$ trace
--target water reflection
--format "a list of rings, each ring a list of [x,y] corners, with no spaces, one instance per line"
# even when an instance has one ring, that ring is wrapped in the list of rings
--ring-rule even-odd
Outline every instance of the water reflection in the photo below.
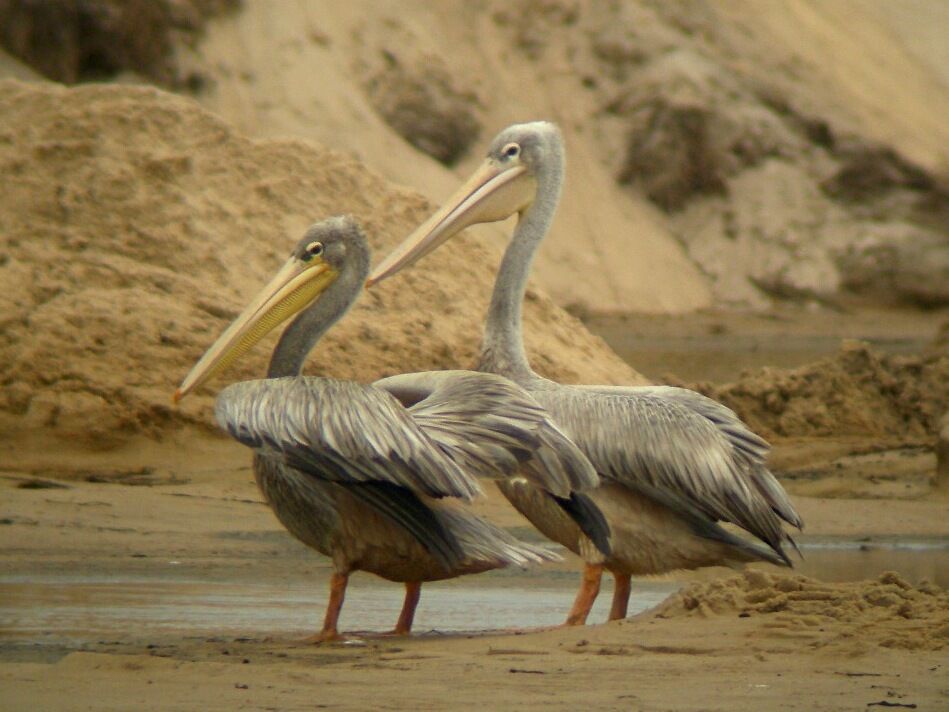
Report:
[[[811,539],[801,546],[805,559],[795,566],[802,574],[823,580],[836,582],[861,580],[874,577],[885,571],[895,571],[912,584],[927,579],[943,587],[949,587],[949,538],[942,537],[922,538],[893,538],[889,539],[875,538],[871,540],[848,540],[831,538]]]
[[[268,584],[140,580],[119,582],[88,579],[52,579],[28,582],[0,582],[0,625],[7,635],[50,642],[75,642],[93,636],[105,636],[132,631],[136,633],[181,630],[197,633],[246,635],[312,633],[319,625],[328,577],[324,575],[279,588]],[[482,581],[466,585],[426,584],[416,619],[415,631],[455,632],[558,625],[573,600],[573,577],[569,585],[539,579],[537,586],[514,586]],[[400,611],[403,589],[398,585],[387,585],[368,576],[355,577],[348,592],[341,622],[342,629],[383,631],[391,629]],[[678,586],[671,582],[644,582],[631,605],[635,613],[658,604]],[[606,619],[610,598],[604,595],[593,611],[595,619]]]
[[[121,575],[90,577],[62,575],[0,576],[0,627],[5,638],[50,643],[78,642],[131,634],[183,632],[213,635],[295,635],[315,631],[322,613],[329,569],[325,567],[298,574],[293,580],[273,583],[250,580],[209,581],[171,569],[159,576]],[[415,630],[453,632],[554,625],[560,623],[574,596],[578,573],[553,568],[522,572],[498,572],[425,586]],[[828,581],[850,581],[877,577],[883,571],[894,570],[913,583],[925,578],[949,587],[949,538],[858,541],[811,538],[802,547],[806,559],[797,566],[799,573]],[[391,628],[401,607],[402,587],[367,575],[356,575],[347,596],[342,622],[344,629],[382,631]],[[635,582],[630,614],[653,607],[688,580],[704,579],[728,573],[715,569]],[[607,578],[590,620],[604,621],[608,611],[611,583]]]

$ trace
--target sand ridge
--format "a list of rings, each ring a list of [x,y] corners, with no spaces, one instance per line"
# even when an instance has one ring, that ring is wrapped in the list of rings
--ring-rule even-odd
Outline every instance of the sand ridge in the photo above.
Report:
[[[834,645],[865,646],[870,641],[883,647],[911,650],[941,650],[949,646],[949,592],[925,580],[914,586],[894,572],[885,572],[874,580],[850,583],[828,583],[805,577],[754,570],[742,575],[689,585],[665,601],[653,612],[656,617],[666,619],[681,617],[704,618],[717,616],[762,617],[768,621],[763,624],[772,629],[814,634],[813,648]]]
[[[933,440],[949,397],[949,355],[942,349],[927,354],[900,356],[883,354],[862,341],[843,342],[837,354],[796,369],[764,368],[747,373],[733,384],[700,383],[689,386],[728,405],[757,432],[767,437],[858,436],[883,441],[923,442]]]
[[[937,118],[949,95],[931,65],[888,26],[886,18],[843,1],[832,8],[808,2],[789,7],[747,8],[741,3],[620,3],[520,0],[444,3],[442,12],[432,13],[427,2],[410,0],[389,6],[358,0],[349,4],[290,3],[278,14],[257,3],[209,23],[202,41],[181,50],[182,62],[206,81],[196,98],[253,136],[304,135],[349,152],[390,179],[417,188],[433,199],[444,199],[483,156],[492,135],[512,122],[540,119],[556,120],[564,132],[568,160],[564,195],[550,233],[535,262],[537,279],[560,304],[606,312],[681,313],[719,303],[766,308],[773,300],[832,301],[853,291],[868,300],[945,304],[949,256],[946,246],[946,130]],[[509,230],[502,227],[473,230],[489,243],[501,244]],[[926,24],[926,14],[906,11],[904,21]]]

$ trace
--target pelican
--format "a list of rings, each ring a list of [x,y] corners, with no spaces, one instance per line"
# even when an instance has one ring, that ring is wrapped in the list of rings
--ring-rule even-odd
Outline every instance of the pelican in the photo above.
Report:
[[[310,227],[279,272],[201,358],[174,393],[175,402],[230,365],[275,327],[293,317],[272,354],[266,379],[235,383],[223,389],[216,400],[215,419],[231,436],[253,449],[256,482],[280,522],[299,540],[332,559],[333,571],[323,629],[309,641],[339,640],[338,621],[350,573],[360,569],[406,585],[404,604],[392,634],[410,633],[422,583],[514,565],[521,566],[560,558],[544,549],[525,544],[460,505],[482,492],[475,476],[524,479],[570,504],[572,493],[595,486],[599,479],[591,465],[524,390],[500,376],[459,370],[416,375],[427,393],[408,409],[383,389],[353,382],[300,375],[304,361],[319,339],[353,305],[367,278],[370,260],[366,239],[353,218],[337,216]]]
[[[509,126],[494,139],[486,159],[466,183],[372,272],[370,286],[403,269],[470,225],[501,220],[517,213],[518,221],[498,272],[487,316],[478,370],[506,376],[526,389],[591,460],[601,478],[601,486],[589,495],[605,516],[612,533],[612,553],[598,556],[575,526],[552,507],[527,482],[500,483],[506,496],[540,531],[585,558],[582,582],[566,624],[583,625],[597,596],[604,568],[616,579],[609,620],[626,617],[632,576],[714,565],[737,565],[756,560],[791,566],[782,544],[793,541],[784,531],[781,519],[800,529],[802,522],[783,489],[764,464],[770,446],[745,426],[730,408],[690,390],[670,387],[565,386],[537,375],[530,366],[523,345],[521,308],[533,257],[549,228],[559,199],[564,169],[564,147],[559,129],[552,123],[536,122]],[[721,521],[737,525],[764,543],[754,542],[722,527]]]

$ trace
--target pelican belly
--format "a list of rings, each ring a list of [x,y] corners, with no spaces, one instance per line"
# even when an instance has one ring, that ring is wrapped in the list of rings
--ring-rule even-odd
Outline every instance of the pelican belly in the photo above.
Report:
[[[528,482],[519,480],[504,480],[496,483],[500,491],[517,510],[548,538],[562,545],[589,563],[595,564],[605,562],[605,557],[572,519],[547,494]]]
[[[308,477],[285,466],[276,458],[255,454],[253,467],[257,484],[266,501],[282,525],[298,540],[325,555],[333,557],[333,553],[338,544],[341,523],[335,502],[333,490],[336,486],[331,483]]]
[[[612,553],[604,563],[607,569],[635,575],[659,574],[679,569],[690,569],[707,566],[733,565],[754,560],[741,551],[724,543],[696,535],[686,521],[661,504],[640,495],[629,488],[615,483],[606,483],[590,493],[590,497],[599,506],[610,525],[612,533]]]
[[[521,552],[524,546],[502,531],[466,511],[447,502],[425,499],[447,531],[457,538],[466,556],[456,569],[446,569],[404,528],[348,492],[346,486],[314,478],[284,465],[275,459],[256,454],[254,464],[255,478],[262,493],[281,524],[298,540],[332,559],[336,570],[342,573],[363,570],[395,582],[425,582],[482,572],[512,564],[510,551]]]

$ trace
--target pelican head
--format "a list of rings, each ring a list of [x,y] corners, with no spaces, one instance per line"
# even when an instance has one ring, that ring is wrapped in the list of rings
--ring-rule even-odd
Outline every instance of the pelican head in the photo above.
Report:
[[[447,240],[471,225],[503,220],[515,214],[521,215],[529,209],[538,195],[538,187],[548,171],[562,172],[563,150],[561,134],[556,124],[539,121],[509,126],[499,133],[492,142],[485,161],[448,201],[377,266],[368,279],[367,286],[371,286],[405,268],[435,249]]]
[[[357,265],[363,277],[368,270],[369,256],[365,238],[354,219],[346,216],[331,218],[311,226],[294,248],[289,258],[274,277],[206,352],[185,378],[173,396],[175,403],[216,374],[226,369],[276,327],[315,304],[347,268]]]

